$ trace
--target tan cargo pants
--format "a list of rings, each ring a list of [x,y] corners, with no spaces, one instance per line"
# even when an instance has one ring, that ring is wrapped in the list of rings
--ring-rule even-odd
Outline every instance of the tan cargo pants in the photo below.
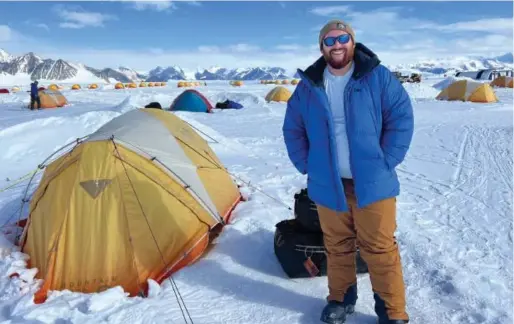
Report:
[[[373,291],[379,295],[384,302],[390,319],[409,319],[406,310],[405,290],[401,262],[395,236],[396,224],[396,198],[391,198],[377,202],[361,209],[357,208],[353,184],[352,180],[344,180],[343,182],[350,212],[337,212],[322,206],[317,206],[327,254],[327,272],[329,291],[328,300],[335,300],[342,301],[346,290],[357,281],[355,266],[356,243],[359,248],[362,257],[368,266]]]

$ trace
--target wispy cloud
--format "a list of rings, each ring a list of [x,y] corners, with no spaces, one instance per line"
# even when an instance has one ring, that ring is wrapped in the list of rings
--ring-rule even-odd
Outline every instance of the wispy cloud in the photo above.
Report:
[[[39,28],[43,29],[47,31],[50,31],[50,29],[48,25],[44,23],[39,23],[29,20],[28,20],[24,22],[25,24]]]
[[[0,25],[0,43],[2,42],[6,42],[11,41],[13,34],[13,33],[10,27],[6,25]]]
[[[432,27],[437,30],[447,32],[469,32],[467,31],[480,32],[496,33],[507,34],[513,34],[513,18],[493,18],[491,19],[481,19],[473,21],[465,21],[444,25],[433,24]]]
[[[294,51],[305,50],[305,47],[297,44],[285,44],[283,45],[277,45],[276,48],[277,50],[284,51]]]
[[[261,50],[259,46],[241,43],[239,44],[232,45],[228,47],[231,51],[239,53],[244,52],[248,52],[257,51]]]
[[[216,46],[199,46],[198,49],[199,52],[202,53],[217,53],[221,51],[220,47]]]
[[[162,0],[160,1],[131,1],[132,3],[132,7],[137,10],[141,11],[146,10],[165,11],[169,11],[175,9],[176,9],[176,5],[170,0]]]
[[[181,1],[184,3],[194,6],[200,6],[203,4],[200,1],[190,0],[186,1]]]
[[[339,5],[335,6],[330,6],[316,7],[311,9],[310,12],[316,15],[323,16],[332,16],[344,14],[350,12],[351,6],[347,5]]]
[[[69,28],[78,29],[88,27],[104,27],[104,23],[109,20],[117,20],[117,17],[113,15],[86,11],[77,6],[66,6],[58,5],[54,7],[54,10],[59,17],[64,21],[58,25],[62,28]]]
[[[255,45],[248,44],[242,43],[238,43],[240,44],[235,44],[222,47],[213,45],[204,45],[200,46],[197,48],[199,52],[204,53],[243,53],[261,51],[260,47]]]
[[[416,61],[423,57],[445,56],[450,55],[488,55],[492,52],[503,52],[512,51],[512,38],[513,20],[509,18],[491,18],[472,21],[463,21],[444,24],[427,19],[417,17],[412,14],[412,8],[405,6],[385,7],[367,11],[360,11],[350,6],[330,6],[326,7],[319,7],[309,10],[313,14],[323,16],[329,16],[335,13],[344,13],[344,19],[350,23],[356,32],[356,40],[366,44],[375,43],[373,50],[377,52],[383,61],[387,61],[391,64],[410,62]],[[466,33],[472,34],[478,32],[484,33],[478,43],[473,34],[471,39],[466,37]],[[315,26],[311,30],[318,32],[321,26]]]

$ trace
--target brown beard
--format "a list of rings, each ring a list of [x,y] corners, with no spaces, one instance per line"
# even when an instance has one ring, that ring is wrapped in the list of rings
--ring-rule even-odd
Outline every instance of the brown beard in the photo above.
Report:
[[[351,46],[350,49],[347,49],[344,57],[343,61],[336,61],[332,58],[330,54],[332,50],[328,53],[324,52],[323,54],[324,58],[328,65],[335,69],[342,69],[348,65],[353,59],[354,54],[354,50]]]

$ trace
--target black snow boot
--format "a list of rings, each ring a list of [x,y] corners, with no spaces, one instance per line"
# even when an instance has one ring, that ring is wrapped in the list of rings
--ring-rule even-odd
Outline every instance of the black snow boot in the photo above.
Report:
[[[343,302],[335,301],[329,301],[323,310],[321,316],[320,320],[325,323],[332,324],[344,324],[346,320],[346,315],[354,313],[357,296],[357,284],[350,286],[345,294]]]
[[[389,317],[386,310],[385,303],[380,296],[376,293],[374,293],[375,305],[375,311],[378,317],[378,319],[377,324],[406,324],[410,321],[407,320],[395,319],[389,319]]]

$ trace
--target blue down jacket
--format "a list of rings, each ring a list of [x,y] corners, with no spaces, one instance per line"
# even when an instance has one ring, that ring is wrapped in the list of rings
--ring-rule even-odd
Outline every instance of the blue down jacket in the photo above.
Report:
[[[411,143],[414,125],[413,110],[410,98],[403,86],[391,72],[383,65],[375,54],[361,43],[356,43],[354,57],[354,72],[344,91],[346,124],[350,154],[350,161],[358,207],[362,208],[377,201],[399,195],[400,185],[395,169],[404,159]],[[304,71],[298,70],[301,80],[288,102],[282,131],[289,158],[299,172],[308,175],[307,184],[309,197],[316,203],[336,211],[349,211],[338,167],[335,138],[331,113],[323,82],[323,72],[326,66],[326,60],[322,57]]]

